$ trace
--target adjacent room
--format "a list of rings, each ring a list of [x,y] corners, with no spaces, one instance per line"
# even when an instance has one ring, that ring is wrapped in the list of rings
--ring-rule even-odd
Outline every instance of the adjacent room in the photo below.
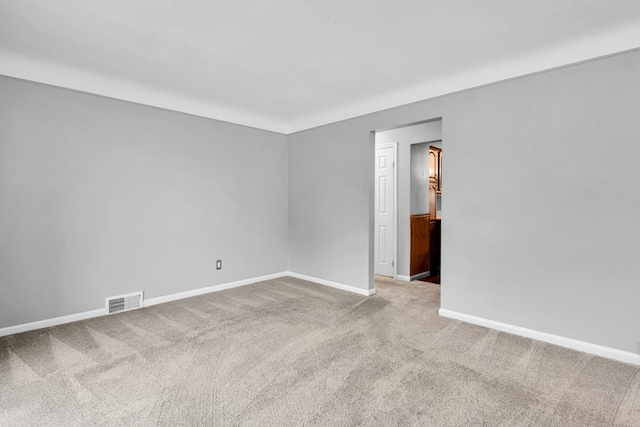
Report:
[[[0,2],[0,426],[167,425],[459,425],[640,426],[640,287],[636,285],[640,206],[640,126],[640,1],[384,1],[153,1],[8,0]]]

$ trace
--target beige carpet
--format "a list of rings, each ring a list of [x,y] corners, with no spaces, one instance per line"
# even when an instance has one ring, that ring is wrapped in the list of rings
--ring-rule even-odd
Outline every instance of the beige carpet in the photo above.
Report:
[[[367,298],[288,277],[125,313],[2,338],[0,338],[0,426],[79,425],[193,426],[228,425],[276,426],[297,425],[348,426],[359,425],[486,426],[640,426],[640,368],[437,316],[440,285],[418,282],[410,284],[377,278],[378,295]]]

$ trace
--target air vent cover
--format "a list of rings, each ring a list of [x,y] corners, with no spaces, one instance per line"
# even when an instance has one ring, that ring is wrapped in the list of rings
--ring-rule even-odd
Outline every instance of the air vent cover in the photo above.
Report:
[[[108,314],[126,311],[135,309],[143,307],[143,292],[139,291],[134,293],[106,298],[106,309]]]

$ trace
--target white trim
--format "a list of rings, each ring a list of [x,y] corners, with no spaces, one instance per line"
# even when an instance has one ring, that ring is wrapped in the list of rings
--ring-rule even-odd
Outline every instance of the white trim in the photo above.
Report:
[[[360,101],[354,99],[323,112],[309,111],[301,116],[286,120],[266,114],[257,114],[244,109],[217,104],[214,99],[200,99],[181,92],[172,92],[164,88],[151,87],[143,83],[126,81],[98,73],[43,59],[20,54],[4,49],[0,51],[0,74],[147,105],[281,133],[289,134],[388,109],[465,90],[584,62],[637,49],[640,36],[640,26],[635,23],[618,27],[607,32],[597,32],[533,53],[475,67],[424,82]]]
[[[400,275],[396,277],[399,281],[400,280],[408,282],[430,276],[430,271],[425,272],[410,276]]]
[[[48,319],[23,324],[0,328],[0,337],[55,326],[107,315],[106,307],[94,310]],[[237,287],[286,276],[289,274],[285,272],[282,272],[249,279],[197,289],[189,291],[143,300],[141,308],[203,294]]]
[[[466,68],[457,73],[448,73],[440,78],[432,78],[425,82],[393,91],[361,101],[345,102],[321,113],[313,113],[301,118],[295,118],[287,124],[287,133],[292,133],[404,105],[512,79],[574,65],[608,56],[635,50],[639,48],[640,28],[635,21],[627,25],[618,27],[607,32],[596,32],[532,53],[518,55],[496,62],[490,62],[479,67]]]
[[[314,277],[292,272],[288,271],[286,275],[296,278],[309,281],[342,290],[347,291],[366,296],[370,296],[376,293],[376,289],[363,289],[352,286]]]
[[[217,103],[212,99],[203,99],[191,96],[181,92],[174,92],[165,88],[153,87],[141,82],[127,81],[103,74],[89,71],[59,63],[6,50],[0,49],[0,75],[17,78],[107,97],[139,104],[193,115],[250,127],[281,133],[286,133],[288,128],[286,122],[271,116],[259,114],[243,109]]]
[[[633,353],[599,345],[529,329],[496,321],[465,314],[441,308],[438,313],[442,316],[485,327],[529,338],[572,349],[599,356],[619,361],[636,365],[640,365],[640,355]]]
[[[413,275],[410,277],[410,281],[417,280],[430,276],[430,271],[425,271],[427,272],[420,273]]]
[[[277,273],[228,283],[216,285],[168,295],[157,297],[145,300],[144,305],[146,307],[173,301],[200,295],[239,287],[263,281],[266,281],[286,276],[289,274],[285,272]]]
[[[289,276],[317,283],[323,285],[367,296],[372,295],[376,293],[375,289],[367,290],[326,280],[291,272],[283,272],[217,285],[143,300],[143,307],[147,307],[173,301],[209,293],[243,286],[269,280]],[[38,321],[23,324],[0,328],[0,337],[69,323],[107,315],[107,310],[104,308],[94,310]]]
[[[0,328],[0,337],[50,327],[74,322],[88,319],[106,315],[105,308],[94,310],[43,320],[12,326]]]

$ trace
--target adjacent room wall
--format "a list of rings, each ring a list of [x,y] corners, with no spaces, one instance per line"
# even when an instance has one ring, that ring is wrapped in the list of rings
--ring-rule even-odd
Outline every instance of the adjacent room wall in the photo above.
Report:
[[[383,131],[375,132],[375,145],[382,145],[396,142],[398,147],[397,170],[398,179],[397,188],[398,214],[398,242],[397,275],[410,277],[410,217],[413,213],[412,206],[417,210],[419,209],[412,200],[411,166],[412,146],[419,143],[439,141],[442,139],[442,120],[435,120],[427,122]],[[427,209],[428,213],[428,191],[426,197]],[[428,165],[428,145],[426,161]]]
[[[445,96],[293,134],[289,139],[290,190],[289,194],[290,266],[301,272],[362,288],[371,284],[372,272],[367,254],[373,242],[372,204],[373,158],[370,131],[439,117],[443,117],[443,138],[446,142],[445,196],[442,226],[442,308],[457,312],[640,354],[640,308],[640,288],[636,283],[640,229],[640,168],[636,167],[640,154],[638,115],[640,108],[640,51],[623,54]]]
[[[284,271],[287,267],[287,141],[283,135],[0,76],[0,328],[104,307],[104,298],[143,289],[146,299]],[[223,270],[215,271],[215,260],[223,259]]]
[[[429,147],[436,147],[442,149],[442,140],[432,142],[415,144],[411,145],[410,162],[411,175],[410,178],[410,215],[416,215],[429,213],[429,191],[430,187],[429,174]],[[439,201],[442,195],[438,194],[436,198],[438,201],[436,205],[438,209],[436,213],[436,217],[441,217],[440,205]]]
[[[410,215],[429,214],[429,143],[413,144],[410,149]]]

